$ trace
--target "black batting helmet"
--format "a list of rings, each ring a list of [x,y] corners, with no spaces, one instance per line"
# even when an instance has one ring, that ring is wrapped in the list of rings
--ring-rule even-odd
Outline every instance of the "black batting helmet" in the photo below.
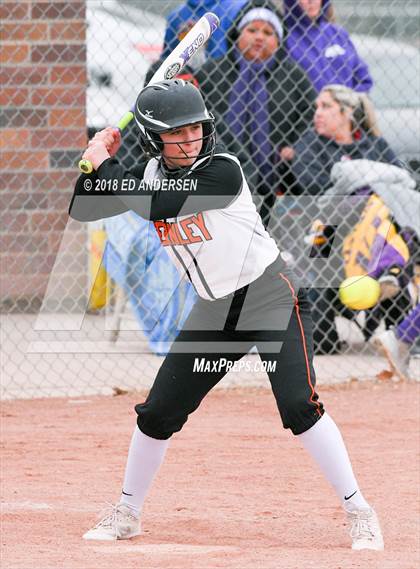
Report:
[[[136,122],[140,130],[140,145],[147,154],[154,157],[161,156],[163,145],[160,134],[189,124],[202,123],[203,127],[203,144],[199,158],[213,155],[215,144],[215,132],[214,117],[207,109],[201,94],[197,87],[192,84],[181,79],[165,80],[146,87],[139,94],[136,102],[134,114]]]

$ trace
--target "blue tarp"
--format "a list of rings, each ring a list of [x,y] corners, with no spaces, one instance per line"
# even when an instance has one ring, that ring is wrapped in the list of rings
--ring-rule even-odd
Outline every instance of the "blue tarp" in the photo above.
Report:
[[[166,354],[178,331],[182,326],[197,298],[192,285],[183,280],[160,242],[152,223],[143,219],[132,212],[105,219],[104,223],[107,234],[107,242],[104,255],[104,264],[108,273],[124,290],[129,300],[139,326],[147,338],[151,349],[157,354]]]

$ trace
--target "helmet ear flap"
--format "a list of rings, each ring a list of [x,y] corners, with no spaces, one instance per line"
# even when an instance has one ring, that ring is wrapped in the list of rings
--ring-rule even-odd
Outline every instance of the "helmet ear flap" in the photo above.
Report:
[[[140,144],[144,152],[154,157],[158,156],[162,153],[163,147],[163,143],[160,137],[157,133],[154,133],[137,122],[140,132]]]
[[[146,135],[148,138],[151,146],[154,150],[160,154],[163,150],[163,142],[159,134],[152,132],[154,131],[149,131],[148,129],[144,129],[146,130]]]
[[[216,143],[216,135],[214,119],[213,115],[210,113],[212,120],[208,122],[203,123],[203,147],[201,152],[204,154],[212,154],[214,151]]]

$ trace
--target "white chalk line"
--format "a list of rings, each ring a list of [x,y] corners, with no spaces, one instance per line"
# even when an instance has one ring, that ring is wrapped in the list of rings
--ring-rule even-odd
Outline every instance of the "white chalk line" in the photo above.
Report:
[[[98,553],[112,554],[130,553],[157,554],[176,554],[183,555],[187,554],[204,555],[215,553],[231,552],[238,551],[238,547],[230,546],[204,545],[197,545],[170,543],[158,544],[145,544],[131,545],[126,542],[116,541],[118,542],[108,542],[103,546],[89,546],[89,548]]]

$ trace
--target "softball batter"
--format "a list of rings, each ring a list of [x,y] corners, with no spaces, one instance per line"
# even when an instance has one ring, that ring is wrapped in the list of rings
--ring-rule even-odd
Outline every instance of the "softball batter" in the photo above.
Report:
[[[172,434],[181,430],[191,412],[196,410],[205,396],[225,375],[227,368],[214,365],[205,366],[201,371],[194,371],[194,362],[204,359],[213,363],[221,358],[234,364],[255,345],[263,361],[271,362],[268,373],[272,389],[284,427],[299,437],[336,491],[350,522],[353,549],[383,549],[383,541],[377,516],[361,493],[339,430],[333,420],[325,411],[315,390],[310,308],[295,276],[287,268],[274,241],[265,230],[252,199],[238,159],[215,146],[214,118],[206,108],[199,90],[190,83],[178,79],[161,82],[143,89],[137,99],[135,117],[140,133],[140,143],[148,158],[128,172],[113,157],[121,144],[120,135],[110,127],[94,136],[83,156],[93,164],[94,173],[78,177],[69,215],[81,221],[88,221],[118,214],[131,209],[143,217],[153,221],[159,237],[181,272],[195,286],[199,299],[160,368],[145,403],[136,404],[137,422],[131,441],[120,500],[103,519],[82,537],[89,540],[127,539],[140,534],[140,515],[146,495],[164,457]]]

